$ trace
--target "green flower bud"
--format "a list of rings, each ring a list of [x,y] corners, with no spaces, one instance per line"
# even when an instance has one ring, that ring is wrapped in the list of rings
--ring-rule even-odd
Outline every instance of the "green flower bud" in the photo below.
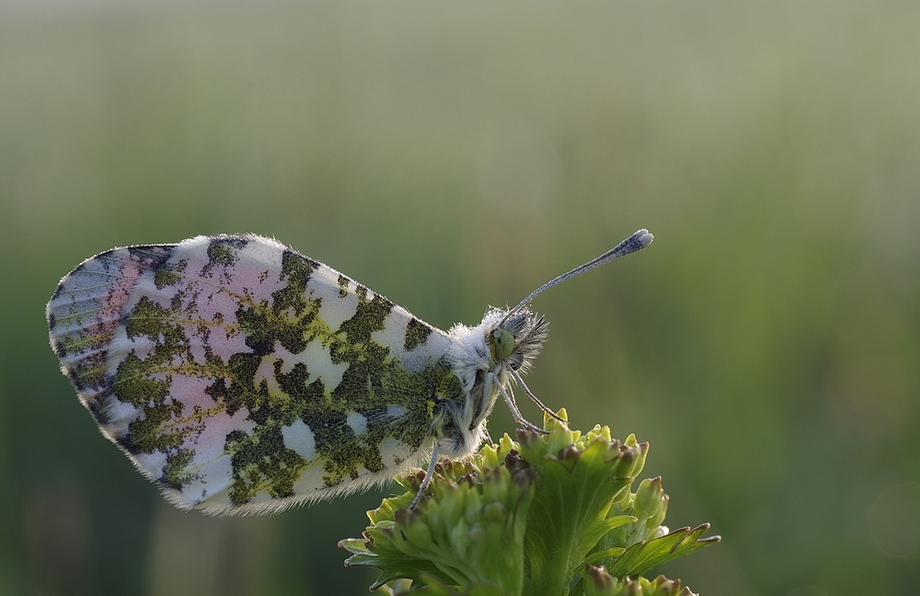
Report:
[[[404,540],[399,543],[405,545],[404,552],[418,553],[429,547],[432,542],[432,534],[429,525],[417,515],[413,515],[407,508],[396,512],[397,518],[395,529]]]
[[[637,491],[633,507],[637,516],[649,520],[648,527],[657,527],[664,518],[664,514],[667,508],[668,498],[662,488],[661,476],[651,479],[645,479],[641,481]]]

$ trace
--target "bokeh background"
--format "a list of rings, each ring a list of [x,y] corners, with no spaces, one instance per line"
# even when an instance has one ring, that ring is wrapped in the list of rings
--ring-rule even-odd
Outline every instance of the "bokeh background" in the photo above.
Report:
[[[48,348],[43,309],[59,278],[88,256],[116,245],[175,242],[192,235],[250,231],[273,236],[346,273],[439,327],[477,322],[488,304],[515,303],[537,285],[608,248],[642,226],[657,236],[650,249],[555,288],[534,303],[552,322],[552,336],[528,381],[548,405],[568,408],[574,428],[608,424],[620,438],[632,432],[652,444],[646,475],[664,475],[671,528],[709,521],[724,542],[663,569],[705,595],[917,594],[920,563],[920,3],[905,0],[514,3],[193,2],[138,0],[3,0],[0,4],[0,246],[0,595],[295,595],[364,593],[375,574],[343,568],[336,540],[360,535],[369,510],[392,488],[265,518],[213,519],[172,510],[97,431]],[[489,424],[495,436],[514,427],[501,404]]]

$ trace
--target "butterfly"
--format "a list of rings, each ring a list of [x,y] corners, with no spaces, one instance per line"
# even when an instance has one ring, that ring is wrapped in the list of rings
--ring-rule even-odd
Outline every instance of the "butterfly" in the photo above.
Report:
[[[143,475],[158,485],[167,500],[181,509],[199,509],[211,514],[274,514],[296,504],[315,502],[375,486],[428,459],[428,470],[415,503],[429,482],[438,457],[461,458],[474,452],[487,437],[486,422],[499,396],[506,402],[517,424],[534,432],[544,432],[524,419],[515,402],[512,386],[517,385],[544,411],[555,416],[527,387],[522,379],[547,337],[547,321],[530,310],[529,303],[544,290],[583,272],[647,246],[654,238],[643,228],[601,256],[542,285],[513,308],[490,308],[477,326],[456,325],[445,332],[414,317],[407,310],[335,270],[272,239],[254,235],[197,236],[179,243],[115,248],[87,259],[61,280],[46,309],[51,345],[80,399],[107,438],[119,446]]]

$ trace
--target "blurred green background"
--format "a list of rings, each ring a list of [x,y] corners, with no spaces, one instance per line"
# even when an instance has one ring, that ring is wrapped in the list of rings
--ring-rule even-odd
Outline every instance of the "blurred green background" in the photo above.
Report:
[[[363,593],[375,574],[343,568],[336,540],[361,535],[369,510],[392,488],[263,518],[213,519],[173,510],[96,429],[48,348],[43,309],[58,280],[84,258],[116,245],[173,242],[198,234],[251,231],[275,237],[359,280],[438,327],[477,322],[488,304],[516,303],[538,284],[604,250],[642,226],[657,236],[650,249],[555,288],[534,303],[552,322],[552,336],[528,381],[551,407],[567,406],[574,428],[608,424],[621,439],[631,432],[652,444],[646,475],[661,474],[671,499],[670,527],[710,522],[724,542],[663,569],[705,595],[917,594],[920,572],[920,4],[913,1],[774,2],[358,3],[4,0],[0,5],[0,264],[0,595],[294,595]],[[494,437],[514,427],[501,404],[489,423]],[[527,417],[540,420],[535,407],[523,403]]]

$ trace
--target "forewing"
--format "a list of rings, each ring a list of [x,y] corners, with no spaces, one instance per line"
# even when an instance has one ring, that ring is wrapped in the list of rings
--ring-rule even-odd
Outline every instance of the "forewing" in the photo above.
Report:
[[[66,373],[105,434],[126,452],[143,474],[160,485],[168,500],[182,508],[199,507],[215,514],[277,511],[299,502],[321,499],[373,485],[418,460],[431,446],[431,402],[455,383],[443,357],[449,343],[446,335],[341,274],[270,239],[254,236],[200,236],[178,244],[117,248],[87,260],[62,280],[47,309],[51,343]]]

